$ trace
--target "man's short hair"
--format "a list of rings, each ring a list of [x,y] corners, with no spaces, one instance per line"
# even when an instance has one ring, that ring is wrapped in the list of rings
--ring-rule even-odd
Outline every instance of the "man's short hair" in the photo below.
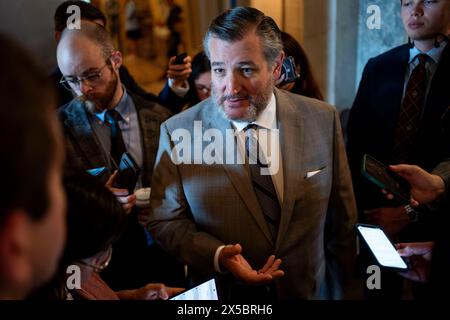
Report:
[[[62,3],[56,8],[54,16],[54,28],[56,32],[61,32],[65,29],[67,25],[67,21],[71,14],[67,13],[67,8],[70,6],[75,5],[80,8],[80,16],[81,20],[86,20],[90,21],[101,20],[106,27],[107,20],[105,16],[100,9],[84,1],[78,0],[70,0]]]
[[[211,37],[230,42],[242,40],[247,33],[253,30],[262,39],[263,53],[270,66],[283,50],[283,46],[281,40],[280,30],[273,19],[257,9],[249,7],[237,7],[226,11],[214,19],[211,23],[204,39],[204,46],[205,52],[210,60],[210,54],[208,46]]]
[[[0,95],[2,102],[0,106],[0,135],[1,139],[0,156],[2,165],[0,169],[0,193],[2,197],[0,204],[0,227],[10,213],[14,210],[24,210],[32,219],[37,220],[42,219],[48,209],[49,203],[49,173],[51,167],[55,162],[57,144],[54,129],[51,125],[56,104],[55,95],[46,73],[37,66],[33,59],[25,50],[10,39],[0,35],[0,77]]]
[[[91,41],[98,46],[101,50],[105,60],[109,59],[113,53],[116,49],[110,35],[106,30],[106,29],[99,25],[88,21],[81,21],[80,29],[65,29],[61,35],[61,39],[72,34],[81,35],[85,37]]]

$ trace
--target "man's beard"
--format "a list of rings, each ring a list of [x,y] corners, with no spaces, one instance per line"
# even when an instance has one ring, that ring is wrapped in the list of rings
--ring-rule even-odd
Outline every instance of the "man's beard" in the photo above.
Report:
[[[226,119],[238,122],[246,122],[250,123],[256,120],[259,115],[265,110],[269,102],[271,95],[273,91],[273,79],[266,84],[266,85],[260,93],[255,97],[248,95],[226,95],[220,98],[216,96],[215,88],[213,84],[211,94],[214,103],[219,110],[221,115]],[[249,101],[249,106],[246,111],[245,115],[238,117],[231,117],[225,112],[224,102],[229,99],[245,99]]]
[[[110,106],[114,96],[118,82],[118,78],[116,74],[112,71],[113,79],[108,83],[104,92],[93,96],[89,96],[83,95],[77,98],[84,103],[88,111],[92,113],[98,113],[102,112]]]

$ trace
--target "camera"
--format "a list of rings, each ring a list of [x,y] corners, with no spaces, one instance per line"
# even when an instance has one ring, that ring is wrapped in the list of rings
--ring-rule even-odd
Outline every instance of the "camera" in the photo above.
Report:
[[[283,78],[283,80],[280,85],[283,85],[294,82],[301,76],[297,73],[294,58],[291,56],[285,58],[282,65],[282,69],[280,78],[284,77]]]

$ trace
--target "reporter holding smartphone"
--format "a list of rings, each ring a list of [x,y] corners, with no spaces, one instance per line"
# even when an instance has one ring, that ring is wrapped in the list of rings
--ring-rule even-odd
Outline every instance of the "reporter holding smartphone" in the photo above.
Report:
[[[413,281],[430,284],[430,297],[436,296],[450,287],[450,276],[447,274],[450,269],[450,238],[448,234],[447,228],[450,218],[447,216],[441,227],[437,231],[436,241],[430,242],[421,242],[401,243],[397,244],[397,249],[400,255],[408,259],[411,267],[409,272],[399,274],[402,276]],[[415,165],[401,164],[403,165],[390,166],[390,169],[406,179],[411,185],[411,200],[410,204],[413,208],[422,205],[432,205],[435,207],[442,207],[448,212],[448,190],[450,174],[450,163],[448,160],[441,163],[430,173]],[[393,195],[385,192],[387,199],[392,199]]]

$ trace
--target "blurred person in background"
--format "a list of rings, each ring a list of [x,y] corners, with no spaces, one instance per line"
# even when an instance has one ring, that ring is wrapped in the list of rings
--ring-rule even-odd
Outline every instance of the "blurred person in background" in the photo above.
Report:
[[[65,198],[61,181],[63,157],[62,139],[60,129],[54,116],[55,100],[53,89],[46,76],[28,53],[11,40],[0,35],[0,92],[2,103],[0,109],[0,125],[2,169],[0,173],[2,200],[0,206],[0,299],[20,299],[26,297],[31,290],[48,280],[56,270],[65,240]]]

